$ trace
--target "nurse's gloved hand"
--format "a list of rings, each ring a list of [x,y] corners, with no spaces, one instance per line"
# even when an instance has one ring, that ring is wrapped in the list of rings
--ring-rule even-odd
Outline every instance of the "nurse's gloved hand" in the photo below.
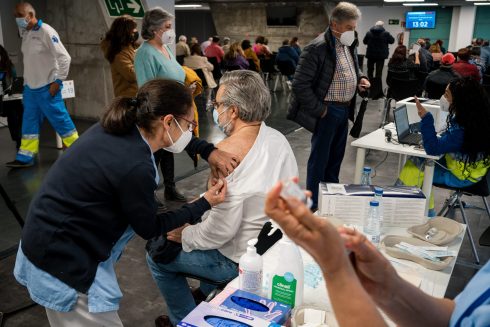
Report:
[[[227,188],[227,183],[225,179],[221,177],[214,185],[213,187],[212,185],[204,195],[204,197],[212,207],[217,205],[221,203],[225,200]]]

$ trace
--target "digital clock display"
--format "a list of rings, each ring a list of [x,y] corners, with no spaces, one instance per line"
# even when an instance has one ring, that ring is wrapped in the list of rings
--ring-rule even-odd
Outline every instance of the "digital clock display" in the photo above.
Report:
[[[435,28],[435,24],[436,12],[434,11],[430,11],[426,12],[407,12],[406,17],[406,28],[411,29],[430,29]]]

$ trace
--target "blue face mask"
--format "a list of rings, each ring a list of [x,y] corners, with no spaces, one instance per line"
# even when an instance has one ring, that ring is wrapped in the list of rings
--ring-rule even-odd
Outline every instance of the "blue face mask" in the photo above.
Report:
[[[26,29],[28,25],[28,20],[27,22],[26,17],[22,18],[16,18],[16,22],[19,28],[24,29]]]
[[[219,124],[219,116],[229,109],[228,108],[223,111],[224,112],[219,113],[218,113],[217,109],[214,109],[213,112],[213,120],[215,123],[223,133],[228,134],[226,130],[227,127],[231,124],[231,120],[223,126]]]

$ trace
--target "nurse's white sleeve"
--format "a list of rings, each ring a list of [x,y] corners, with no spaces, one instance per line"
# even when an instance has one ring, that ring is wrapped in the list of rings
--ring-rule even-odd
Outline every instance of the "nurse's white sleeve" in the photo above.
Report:
[[[193,250],[208,250],[220,248],[234,237],[237,233],[242,221],[243,213],[243,199],[239,200],[227,200],[223,203],[213,208],[210,212],[206,220],[198,224],[186,227],[182,233],[182,244],[184,252],[190,252]]]
[[[53,77],[53,81],[57,79],[62,80],[66,80],[69,72],[70,62],[71,64],[71,58],[69,54],[66,49],[61,42],[59,36],[54,29],[49,29],[46,34],[46,38],[45,42],[46,42],[52,54],[56,59],[58,65],[58,69]]]

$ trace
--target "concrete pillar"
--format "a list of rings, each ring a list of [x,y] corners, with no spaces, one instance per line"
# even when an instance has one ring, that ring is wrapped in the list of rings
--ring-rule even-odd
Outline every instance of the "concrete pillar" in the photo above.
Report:
[[[471,42],[473,35],[476,13],[476,6],[467,6],[465,7],[454,7],[453,10],[448,51],[456,52],[461,48],[468,46]]]

